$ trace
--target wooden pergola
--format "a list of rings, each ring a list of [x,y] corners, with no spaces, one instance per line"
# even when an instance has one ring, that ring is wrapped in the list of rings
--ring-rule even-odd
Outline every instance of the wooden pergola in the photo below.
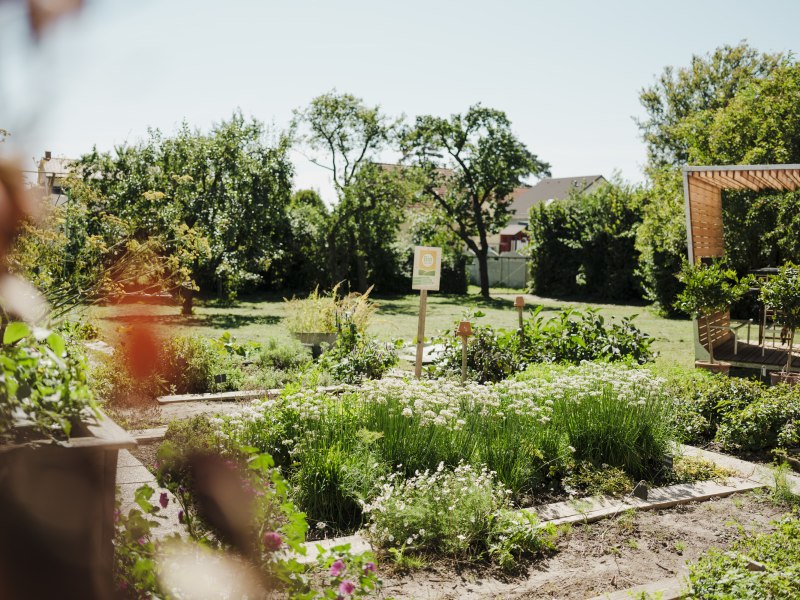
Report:
[[[727,189],[760,191],[767,190],[785,190],[792,191],[800,189],[800,164],[784,165],[689,166],[683,168],[683,176],[689,260],[693,263],[701,259],[723,257],[724,251],[722,191]],[[730,312],[715,314],[710,320],[712,328],[710,337],[704,328],[700,328],[698,320],[695,329],[695,352],[697,360],[707,360],[709,356],[709,343],[713,344],[716,357],[734,365],[767,370],[778,368],[787,361],[786,351],[773,349],[768,352],[759,345],[737,343],[735,332],[731,326]]]

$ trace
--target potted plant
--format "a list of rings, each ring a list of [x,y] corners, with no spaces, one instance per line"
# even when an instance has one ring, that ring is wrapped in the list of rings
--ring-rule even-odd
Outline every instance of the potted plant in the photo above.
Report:
[[[725,371],[728,365],[715,363],[710,319],[716,313],[728,310],[731,304],[740,298],[748,291],[751,281],[750,277],[739,279],[733,269],[727,268],[720,260],[705,264],[699,261],[693,265],[685,261],[678,278],[684,284],[684,288],[678,296],[675,307],[704,322],[710,360],[709,363],[697,362],[696,366],[718,371]]]
[[[792,263],[787,263],[781,267],[776,275],[772,276],[762,284],[760,295],[763,303],[777,311],[781,321],[788,333],[787,361],[782,371],[771,375],[773,383],[784,382],[794,385],[800,381],[800,375],[792,371],[793,347],[795,332],[800,322],[800,268]]]
[[[86,375],[86,361],[56,333],[32,328],[21,322],[7,322],[3,328],[0,349],[0,529],[0,558],[3,592],[10,597],[32,597],[109,598],[115,596],[112,583],[115,492],[118,449],[136,446],[135,440],[102,413],[94,403]]]
[[[321,294],[318,287],[305,298],[286,300],[288,315],[286,319],[287,329],[302,343],[311,347],[315,357],[319,355],[322,343],[333,346],[342,327],[342,322],[345,314],[360,333],[365,331],[375,307],[369,299],[372,286],[364,294],[352,293],[343,296],[339,296],[339,283],[332,290],[330,295]]]

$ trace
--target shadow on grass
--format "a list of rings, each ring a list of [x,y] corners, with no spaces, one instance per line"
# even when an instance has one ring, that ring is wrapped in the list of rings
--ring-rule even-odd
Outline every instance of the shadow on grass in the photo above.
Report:
[[[250,316],[226,314],[212,314],[185,316],[177,314],[170,315],[114,315],[99,317],[103,320],[122,323],[145,323],[169,326],[169,325],[205,327],[224,329],[235,329],[250,325],[277,325],[283,317],[269,315],[263,316]]]

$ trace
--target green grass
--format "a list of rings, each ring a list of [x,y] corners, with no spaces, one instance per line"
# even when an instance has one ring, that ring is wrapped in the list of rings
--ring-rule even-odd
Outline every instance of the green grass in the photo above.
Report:
[[[212,302],[197,303],[193,316],[182,317],[178,306],[124,305],[88,308],[88,315],[100,329],[102,337],[113,344],[118,338],[120,328],[126,326],[132,316],[149,316],[162,335],[189,334],[217,337],[227,330],[241,342],[252,341],[264,342],[269,338],[281,338],[290,336],[284,324],[288,308],[279,294],[245,297],[232,306],[221,306]],[[650,307],[616,304],[593,304],[544,298],[526,295],[527,306],[544,305],[544,315],[566,308],[584,309],[590,306],[598,307],[603,317],[617,319],[638,315],[635,322],[638,327],[655,338],[653,349],[659,354],[657,364],[692,367],[694,360],[691,321],[675,320],[661,318]],[[493,290],[493,297],[489,302],[479,296],[477,288],[471,287],[467,296],[457,296],[429,293],[426,326],[426,337],[453,330],[455,324],[470,307],[476,307],[486,314],[477,322],[510,329],[517,328],[517,313],[513,306],[514,297],[521,292],[505,289]],[[383,339],[401,338],[411,342],[416,335],[420,295],[414,294],[375,298],[378,309],[369,328],[370,332]]]

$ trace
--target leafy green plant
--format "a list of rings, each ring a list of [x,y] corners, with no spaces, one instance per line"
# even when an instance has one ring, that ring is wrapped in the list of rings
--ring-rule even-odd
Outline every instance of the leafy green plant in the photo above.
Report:
[[[624,318],[621,323],[607,323],[597,309],[588,309],[584,312],[568,309],[549,319],[541,316],[542,307],[538,306],[524,323],[521,336],[519,331],[496,330],[489,326],[475,326],[467,348],[467,365],[469,378],[482,382],[497,382],[525,369],[529,364],[562,362],[577,364],[583,361],[597,360],[620,361],[642,364],[652,359],[652,338],[633,325],[633,318]],[[433,374],[441,376],[459,375],[461,371],[461,341],[452,335],[435,340],[445,348],[435,360]],[[478,318],[483,314],[479,312],[466,317]]]
[[[731,552],[723,552],[715,549],[710,551],[699,560],[689,565],[691,590],[689,597],[698,600],[723,600],[745,598],[789,599],[798,597],[797,581],[800,576],[800,521],[794,513],[774,522],[775,532],[745,536],[736,543]],[[763,565],[764,570],[750,570],[752,560]]]
[[[726,268],[721,261],[716,261],[706,264],[698,261],[695,265],[685,262],[678,277],[685,288],[679,293],[675,306],[680,310],[705,320],[706,334],[709,344],[710,362],[714,363],[714,359],[710,319],[714,313],[728,310],[731,304],[743,296],[749,289],[751,278],[747,277],[740,280],[733,269]]]
[[[290,339],[280,340],[271,338],[259,348],[257,360],[259,366],[272,368],[278,370],[292,370],[300,368],[308,364],[311,360],[311,356],[308,350],[296,340]]]
[[[586,461],[580,461],[561,482],[564,488],[571,491],[578,491],[586,495],[607,495],[620,497],[630,493],[633,489],[634,483],[630,476],[622,469],[618,467],[611,467],[605,464],[596,466]]]
[[[12,437],[17,426],[30,425],[39,433],[49,437],[62,438],[70,436],[74,422],[87,412],[96,411],[94,397],[87,381],[87,368],[85,359],[74,345],[67,345],[63,337],[57,333],[44,330],[32,329],[25,323],[13,321],[6,324],[3,330],[0,354],[0,437]]]
[[[356,384],[365,379],[380,379],[389,369],[397,364],[399,359],[394,345],[381,343],[359,329],[357,324],[349,313],[345,313],[342,318],[339,335],[334,345],[320,357],[319,367],[330,372],[336,380],[345,383]]]
[[[778,274],[769,278],[761,287],[761,298],[765,305],[779,311],[779,315],[788,330],[788,343],[787,362],[785,368],[787,372],[791,372],[791,364],[793,355],[792,350],[795,332],[800,322],[800,268],[790,262],[780,268]]]

